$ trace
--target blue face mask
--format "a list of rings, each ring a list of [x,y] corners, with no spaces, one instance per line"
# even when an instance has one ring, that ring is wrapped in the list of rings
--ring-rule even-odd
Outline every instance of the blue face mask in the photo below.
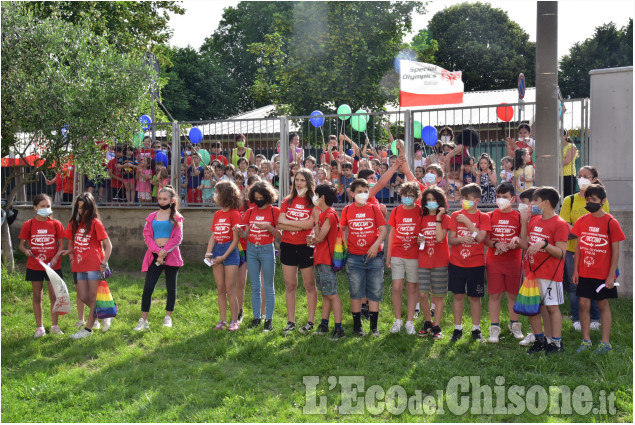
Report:
[[[424,177],[424,181],[429,185],[433,184],[436,180],[436,175],[432,173],[427,173]]]
[[[543,209],[539,209],[537,205],[532,205],[532,215],[542,215],[543,213]]]
[[[414,198],[410,197],[402,197],[402,199],[401,201],[404,206],[412,206],[414,203]]]
[[[426,207],[429,211],[433,211],[439,208],[439,204],[435,202],[428,202],[427,204],[426,202]]]

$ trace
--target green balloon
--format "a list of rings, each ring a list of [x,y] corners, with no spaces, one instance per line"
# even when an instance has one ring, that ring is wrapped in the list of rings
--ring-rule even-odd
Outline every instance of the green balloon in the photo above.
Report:
[[[340,114],[339,119],[343,120],[347,120],[351,117],[346,114],[350,114],[352,111],[349,105],[345,104],[344,104],[337,108],[337,113],[339,116]]]
[[[135,147],[140,147],[142,144],[143,140],[145,136],[145,133],[141,131],[139,131],[133,136],[133,140]]]
[[[369,119],[368,115],[365,115],[366,111],[360,109],[355,112],[358,113],[364,113],[364,115],[356,116],[352,116],[351,119],[351,124],[354,130],[361,132],[365,131],[367,127],[367,123]]]
[[[210,161],[210,155],[208,151],[204,149],[200,149],[199,148],[198,153],[202,158],[202,160],[205,165],[209,165]]]
[[[421,122],[417,121],[414,121],[414,132],[413,134],[414,138],[421,139],[422,137],[422,126]]]

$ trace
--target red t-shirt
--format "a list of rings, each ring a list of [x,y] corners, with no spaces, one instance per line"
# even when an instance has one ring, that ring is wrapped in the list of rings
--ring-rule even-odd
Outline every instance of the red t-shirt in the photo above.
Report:
[[[530,219],[528,230],[528,238],[529,246],[541,240],[547,240],[549,244],[554,245],[560,241],[568,242],[569,229],[568,225],[559,215],[555,215],[551,218],[543,221],[542,216],[535,216]],[[528,255],[528,264],[525,260],[526,271],[528,267],[535,272],[536,279],[546,279],[558,282],[562,281],[564,265],[564,260],[559,259],[550,255],[546,250],[541,249],[534,255]]]
[[[51,218],[41,221],[35,218],[24,222],[18,238],[28,241],[31,250],[34,256],[27,259],[27,268],[34,270],[44,271],[44,269],[37,260],[40,260],[46,264],[50,262],[58,250],[57,242],[64,237],[65,232],[62,223]],[[55,269],[61,269],[61,259],[56,264]]]
[[[578,246],[580,250],[579,275],[586,278],[592,278],[605,280],[608,276],[611,262],[612,252],[612,243],[625,240],[625,236],[617,220],[607,213],[600,217],[595,217],[591,214],[586,214],[576,221],[571,232],[578,237]]]
[[[421,217],[420,226],[420,233],[423,233],[425,240],[424,250],[418,251],[419,265],[420,268],[430,268],[447,267],[449,262],[449,248],[447,238],[447,234],[441,243],[436,241],[436,215],[426,215]],[[451,219],[447,214],[443,214],[441,226],[445,230],[449,229]]]
[[[147,157],[149,157],[154,160],[155,152],[153,149],[149,148],[143,148],[139,150],[139,162],[141,162],[142,158]]]
[[[270,224],[275,228],[277,224],[280,211],[278,207],[270,206],[260,209],[255,206],[246,211],[243,219],[243,223],[249,226],[248,242],[257,245],[265,245],[273,243],[275,239],[274,235],[269,231],[260,229],[254,224],[259,223],[266,223]]]
[[[327,153],[322,153],[321,158],[321,163],[324,164],[330,165],[330,162],[337,159],[338,154],[339,156],[339,151],[335,150],[332,150],[327,152],[331,154],[330,155],[329,157]]]
[[[328,233],[324,240],[316,245],[314,251],[314,265],[323,264],[332,264],[332,260],[338,229],[338,219],[337,212],[331,206],[323,212],[321,212],[318,220],[320,229],[328,219],[330,227]]]
[[[85,223],[80,223],[78,229],[73,237],[72,232],[71,223],[67,225],[65,237],[73,242],[73,255],[72,272],[81,272],[96,271],[100,270],[100,265],[104,258],[104,253],[101,241],[108,238],[108,236],[103,225],[99,219],[93,219],[89,233],[85,235]]]
[[[520,235],[521,227],[520,214],[516,209],[506,213],[501,212],[499,208],[488,213],[490,220],[492,229],[489,236],[491,241],[505,243],[509,243],[513,237]],[[522,258],[522,249],[513,249],[501,254],[495,255],[496,249],[490,247],[487,251],[487,262],[508,262],[506,261],[519,262]],[[520,267],[520,262],[516,264]]]
[[[226,166],[228,165],[228,161],[226,157],[222,155],[218,155],[210,154],[210,163],[215,160],[217,160],[221,162],[224,166]]]
[[[233,227],[238,224],[241,224],[241,219],[239,209],[231,209],[227,211],[218,210],[214,215],[212,225],[210,229],[213,233],[215,242],[219,244],[230,242],[233,240]]]
[[[348,249],[351,254],[358,255],[366,255],[371,245],[375,243],[379,235],[379,227],[387,225],[385,219],[378,207],[371,204],[367,204],[362,207],[359,207],[353,203],[345,207],[342,212],[341,223],[341,227],[348,226]]]
[[[463,243],[451,246],[450,261],[453,265],[465,268],[483,266],[485,263],[485,258],[484,251],[485,247],[484,242],[476,243],[469,244]],[[471,214],[463,209],[460,211],[456,211],[452,214],[449,226],[449,230],[455,231],[457,237],[471,235],[471,233],[463,223],[459,223],[456,218],[460,214],[467,216],[479,231],[491,231],[490,219],[489,215],[480,211]]]
[[[73,192],[74,169],[74,165],[65,164],[62,169],[62,180],[63,192],[72,194]]]
[[[285,215],[288,220],[298,221],[310,219],[313,209],[312,201],[306,197],[296,197],[289,206],[288,201],[288,197],[281,202],[280,213]],[[312,229],[305,229],[307,230],[295,231],[290,231],[284,230],[281,241],[287,243],[295,245],[306,245],[306,237],[311,234]]]
[[[117,158],[112,158],[108,163],[107,168],[109,172],[112,172],[112,174],[120,178],[121,180],[122,176],[122,170],[116,167],[117,163]],[[121,188],[122,186],[122,181],[114,178],[112,178],[111,181],[111,187],[114,188]]]
[[[420,232],[421,207],[417,206],[409,210],[400,205],[393,209],[389,218],[388,224],[395,229],[394,234],[394,238],[392,242],[390,255],[393,257],[408,259],[418,259],[418,249],[417,236]]]

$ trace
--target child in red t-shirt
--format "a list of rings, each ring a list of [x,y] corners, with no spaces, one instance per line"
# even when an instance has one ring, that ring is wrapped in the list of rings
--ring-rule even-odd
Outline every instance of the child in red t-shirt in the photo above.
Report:
[[[80,330],[71,336],[72,339],[81,339],[92,335],[92,329],[96,319],[94,315],[98,287],[104,276],[112,250],[111,242],[100,219],[96,203],[91,193],[83,193],[74,200],[70,221],[67,226],[65,237],[70,240],[67,252],[71,261],[71,270],[76,273],[77,282],[76,287],[79,299],[90,308],[89,317],[85,324],[85,328]],[[111,318],[103,319],[102,332],[106,332],[110,327]]]
[[[205,258],[212,263],[214,279],[217,285],[220,320],[213,330],[221,330],[227,328],[230,332],[239,330],[238,315],[238,303],[236,295],[236,281],[239,262],[239,255],[238,248],[239,236],[235,227],[241,224],[239,208],[240,204],[240,194],[235,184],[229,181],[221,181],[215,185],[214,201],[221,209],[214,214],[213,221],[211,228],[212,234],[209,240]],[[231,320],[227,327],[227,303],[229,297]]]
[[[423,214],[421,218],[420,231],[418,238],[419,296],[424,316],[424,325],[417,335],[423,337],[431,334],[436,341],[443,338],[440,325],[444,307],[444,299],[448,291],[448,277],[449,249],[446,236],[448,231],[451,219],[446,213],[445,207],[447,203],[443,189],[432,185],[424,191],[422,197],[422,206]],[[432,313],[428,293],[430,293],[434,306],[434,325],[432,321]]]
[[[456,343],[462,336],[462,314],[467,285],[467,293],[469,300],[472,319],[472,339],[484,343],[480,330],[481,308],[481,299],[484,295],[484,279],[485,267],[484,242],[487,232],[491,230],[490,219],[488,215],[479,211],[477,205],[481,196],[481,187],[474,182],[461,188],[462,210],[453,212],[449,226],[449,235],[448,239],[451,249],[448,271],[448,288],[454,295],[453,307],[454,319],[454,329],[451,341]]]
[[[349,253],[347,258],[346,269],[348,277],[354,328],[353,333],[358,336],[366,336],[361,324],[361,310],[362,298],[367,297],[369,305],[370,327],[371,331],[376,338],[380,335],[377,328],[379,307],[383,294],[383,275],[384,267],[382,246],[386,235],[386,221],[378,206],[368,203],[369,186],[367,181],[363,179],[355,179],[351,185],[351,189],[354,195],[355,202],[346,206],[342,212],[340,227],[344,233],[348,227],[348,238],[347,242]]]
[[[419,186],[415,181],[401,185],[399,192],[402,204],[393,209],[389,219],[389,224],[391,228],[388,240],[388,249],[385,262],[386,268],[392,269],[392,297],[395,320],[391,329],[391,333],[399,333],[402,328],[402,299],[404,280],[406,281],[407,291],[407,320],[405,324],[406,333],[410,335],[416,335],[413,319],[418,298],[418,249],[417,236],[420,232],[421,207],[415,204],[421,193]]]
[[[546,355],[564,351],[561,341],[562,319],[559,306],[564,302],[562,279],[564,268],[564,259],[569,233],[568,224],[554,212],[560,200],[560,196],[557,190],[551,187],[541,187],[534,190],[531,209],[534,216],[529,222],[527,234],[527,240],[520,240],[521,247],[527,251],[524,263],[526,272],[532,271],[538,284],[541,300],[541,304],[545,306],[549,315],[551,327],[551,342],[547,343],[546,338],[542,331],[541,317],[537,315],[528,317],[530,322],[535,341],[526,353],[530,354],[545,351]]]
[[[513,309],[521,282],[522,268],[522,251],[516,242],[518,238],[526,239],[528,211],[524,212],[524,220],[520,213],[511,207],[515,197],[515,188],[511,182],[503,182],[496,189],[496,203],[499,208],[489,213],[492,230],[488,235],[485,241],[487,247],[486,270],[488,286],[490,325],[488,343],[498,343],[501,331],[500,322],[500,311],[503,294],[506,293],[510,322],[508,328],[515,338],[520,340],[524,338],[519,320],[519,316]]]
[[[596,299],[600,313],[602,328],[602,338],[600,346],[596,349],[596,353],[601,354],[611,351],[612,347],[609,341],[611,326],[611,316],[609,300],[617,298],[617,291],[615,279],[619,256],[619,242],[625,240],[625,236],[617,220],[609,214],[603,211],[602,207],[606,202],[606,192],[603,186],[596,184],[587,187],[585,192],[586,208],[590,212],[577,220],[571,232],[579,238],[574,257],[574,270],[572,278],[573,283],[577,285],[576,294],[579,298],[580,310],[580,320],[583,336],[583,340],[577,352],[588,350],[592,347],[590,336],[590,305],[592,299]]]
[[[337,201],[337,193],[335,187],[329,183],[317,185],[313,198],[313,202],[321,211],[315,230],[315,236],[308,236],[308,244],[315,245],[314,258],[316,284],[323,297],[322,320],[315,333],[319,335],[325,335],[329,333],[329,318],[331,309],[333,310],[335,329],[331,336],[332,341],[346,336],[342,327],[342,304],[337,292],[337,278],[336,273],[332,268],[335,245],[338,232],[338,214],[331,206]]]
[[[43,324],[43,311],[42,307],[43,281],[48,280],[48,292],[50,303],[52,324],[50,330],[51,334],[63,334],[58,325],[59,312],[52,312],[56,301],[55,293],[44,268],[40,265],[39,260],[53,268],[58,275],[62,277],[61,263],[60,258],[63,252],[63,246],[64,230],[62,224],[57,220],[52,219],[51,198],[45,194],[38,194],[33,199],[33,206],[36,213],[36,217],[23,223],[19,236],[20,241],[19,248],[27,257],[26,281],[31,281],[33,293],[33,308],[36,324],[36,331],[33,338],[38,338],[46,334]],[[25,247],[28,241],[29,248]]]

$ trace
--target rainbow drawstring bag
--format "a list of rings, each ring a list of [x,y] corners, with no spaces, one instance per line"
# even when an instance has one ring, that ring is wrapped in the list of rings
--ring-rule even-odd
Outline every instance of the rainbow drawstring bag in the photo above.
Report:
[[[331,269],[336,272],[343,269],[345,266],[348,253],[347,246],[344,233],[339,229],[335,241]]]
[[[238,245],[239,259],[239,267],[246,262],[246,253],[239,241]]]
[[[529,271],[526,276],[519,290],[513,309],[518,314],[528,316],[533,316],[540,313],[541,298],[538,283],[533,272]]]
[[[97,291],[97,296],[95,305],[94,316],[99,319],[103,319],[107,318],[116,317],[117,313],[117,306],[114,301],[106,281],[102,280],[99,284]]]

